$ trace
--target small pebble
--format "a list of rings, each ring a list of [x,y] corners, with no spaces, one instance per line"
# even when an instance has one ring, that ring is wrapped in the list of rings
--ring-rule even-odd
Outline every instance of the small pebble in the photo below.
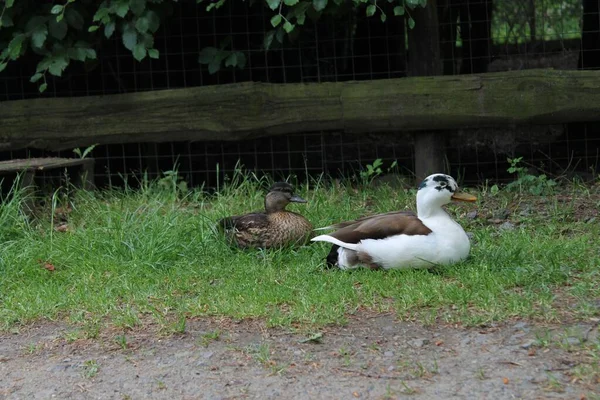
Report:
[[[429,342],[429,340],[425,338],[420,338],[416,339],[413,339],[407,342],[412,347],[420,348],[428,344]]]
[[[499,229],[504,230],[513,230],[515,229],[515,225],[508,221],[507,221],[500,225]]]
[[[392,351],[386,351],[384,354],[384,356],[388,357],[392,357],[394,356],[394,352]]]
[[[472,211],[468,213],[467,213],[466,217],[469,219],[473,220],[477,218],[478,214],[478,212],[476,211]]]

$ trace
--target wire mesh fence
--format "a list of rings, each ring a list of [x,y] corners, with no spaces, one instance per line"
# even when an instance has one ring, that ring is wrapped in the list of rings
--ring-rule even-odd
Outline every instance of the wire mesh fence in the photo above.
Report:
[[[278,83],[317,82],[399,78],[407,76],[411,50],[408,46],[409,28],[402,17],[384,22],[365,15],[364,9],[353,10],[335,16],[325,15],[317,22],[307,21],[300,35],[265,53],[262,47],[265,35],[270,29],[270,14],[260,2],[227,1],[221,9],[209,14],[192,2],[173,3],[171,20],[157,32],[155,42],[161,58],[136,62],[117,37],[103,42],[96,62],[73,64],[61,79],[50,79],[47,93],[41,94],[29,81],[36,64],[28,60],[9,66],[0,76],[0,101],[45,97],[62,97],[102,95],[254,81]],[[190,185],[212,187],[240,163],[248,169],[280,176],[295,174],[301,179],[323,173],[335,176],[352,175],[378,158],[388,165],[396,160],[402,172],[409,173],[415,169],[412,135],[408,133],[352,135],[344,132],[307,132],[298,134],[237,142],[180,142],[121,144],[97,146],[91,154],[96,160],[96,179],[99,185],[118,185],[128,176],[147,174],[152,178],[176,167]],[[517,0],[502,1],[480,0],[438,1],[440,60],[445,75],[491,72],[534,68],[593,69],[600,67],[600,18],[597,1]],[[556,174],[571,170],[586,173],[597,170],[600,127],[595,123],[576,123],[559,126],[470,130],[444,133],[448,170],[469,182],[509,179],[507,157],[523,156],[525,162],[541,171]],[[199,60],[199,54],[207,45],[244,52],[247,62],[244,68],[223,68],[213,75]],[[0,160],[51,155],[72,156],[72,151],[52,152],[27,149],[0,153]],[[382,9],[392,16],[392,11],[386,3]]]

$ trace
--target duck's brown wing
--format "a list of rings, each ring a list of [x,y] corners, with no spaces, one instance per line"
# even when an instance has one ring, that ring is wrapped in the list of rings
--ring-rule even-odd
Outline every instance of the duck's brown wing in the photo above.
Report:
[[[258,229],[264,229],[268,226],[269,222],[267,215],[265,213],[257,212],[255,213],[251,213],[239,216],[232,216],[221,219],[218,223],[221,228],[225,230],[233,229],[234,228],[240,231],[246,230],[250,231]]]
[[[395,211],[361,218],[354,221],[343,222],[331,226],[339,229],[329,235],[347,243],[357,243],[363,239],[379,239],[399,234],[416,235],[426,235],[432,232],[413,212],[407,211]]]

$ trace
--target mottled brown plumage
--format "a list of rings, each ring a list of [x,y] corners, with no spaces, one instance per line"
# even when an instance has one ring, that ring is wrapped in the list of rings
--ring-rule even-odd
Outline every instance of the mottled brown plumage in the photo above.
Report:
[[[291,202],[305,203],[307,201],[293,194],[293,186],[283,182],[273,184],[265,198],[265,212],[255,212],[239,216],[232,216],[221,219],[218,224],[230,242],[241,248],[269,248],[303,244],[310,238],[313,226],[306,218],[299,214],[284,209]]]

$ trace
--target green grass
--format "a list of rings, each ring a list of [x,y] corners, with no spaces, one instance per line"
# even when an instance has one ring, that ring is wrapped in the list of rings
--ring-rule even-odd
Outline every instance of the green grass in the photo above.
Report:
[[[317,242],[297,249],[270,251],[242,251],[229,247],[216,231],[213,223],[223,216],[262,208],[264,193],[259,182],[249,176],[232,182],[213,196],[200,191],[182,194],[175,184],[145,184],[141,190],[74,192],[68,202],[55,195],[47,210],[31,223],[21,214],[19,192],[5,198],[0,207],[0,330],[6,330],[41,319],[64,319],[84,327],[91,337],[97,336],[99,323],[131,328],[152,322],[173,333],[185,330],[185,318],[208,316],[265,319],[270,326],[306,327],[345,322],[348,315],[363,310],[374,312],[393,311],[401,318],[433,323],[437,321],[482,324],[514,317],[556,320],[565,317],[586,318],[598,315],[600,256],[597,244],[598,223],[586,223],[573,218],[574,201],[598,208],[597,189],[573,185],[560,190],[575,197],[571,203],[551,196],[528,216],[510,215],[517,228],[503,231],[483,218],[468,220],[464,214],[473,210],[492,213],[495,209],[540,199],[506,191],[472,190],[481,198],[477,205],[451,205],[448,209],[475,238],[469,261],[435,271],[344,271],[324,269],[324,259],[329,247]],[[329,185],[320,181],[299,187],[297,192],[309,202],[288,207],[305,215],[317,226],[372,213],[414,207],[414,190],[392,189],[388,186],[362,185]],[[57,231],[61,209],[70,204],[67,220],[68,232]],[[47,262],[55,267],[54,272],[41,267]]]

